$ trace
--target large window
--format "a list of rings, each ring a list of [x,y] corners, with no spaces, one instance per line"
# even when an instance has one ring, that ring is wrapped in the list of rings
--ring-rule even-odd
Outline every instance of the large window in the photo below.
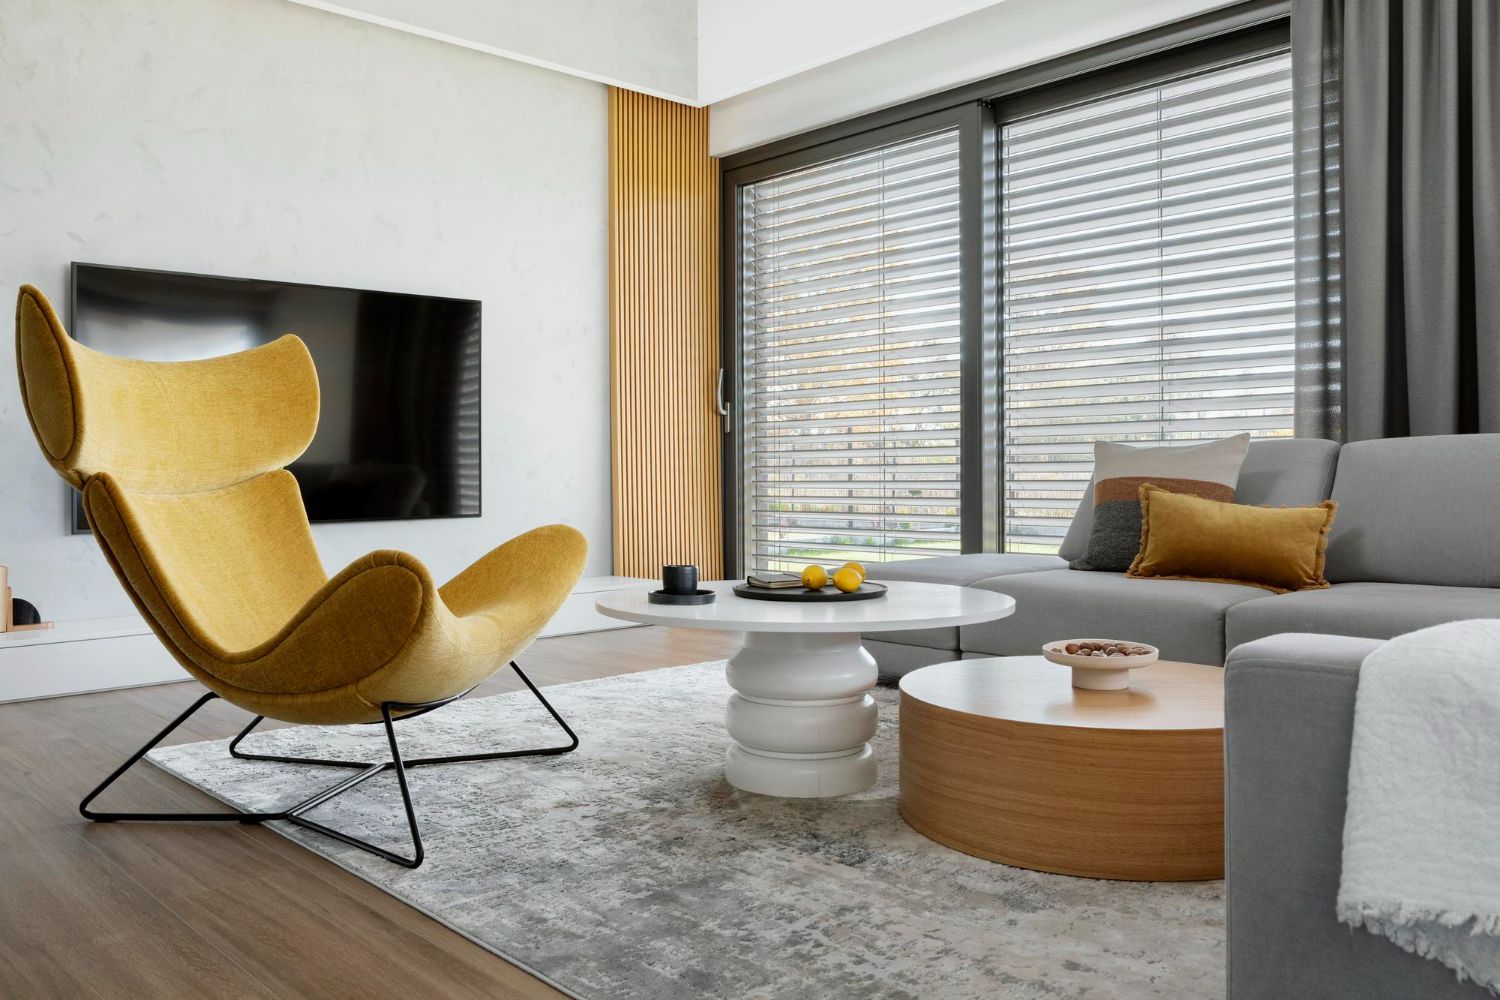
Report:
[[[1090,475],[1093,441],[1151,442],[1192,440],[1240,433],[1291,435],[1293,413],[1293,237],[1290,57],[1285,52],[1001,124],[1004,533],[1007,551],[1055,552]]]
[[[730,422],[726,492],[733,561],[743,569],[794,568],[813,561],[890,560],[971,551],[1054,552],[1090,479],[1093,442],[1186,442],[1238,433],[1285,437],[1293,434],[1294,338],[1292,98],[1286,22],[1280,19],[1124,64],[1104,52],[1090,73],[1049,67],[1045,85],[1025,74],[966,89],[952,104],[897,115],[818,143],[792,140],[727,167],[730,387],[738,408]]]
[[[741,191],[741,374],[744,562],[751,569],[794,568],[813,561],[881,560],[959,553],[960,423],[959,332],[959,139],[951,129],[870,149],[747,185]]]

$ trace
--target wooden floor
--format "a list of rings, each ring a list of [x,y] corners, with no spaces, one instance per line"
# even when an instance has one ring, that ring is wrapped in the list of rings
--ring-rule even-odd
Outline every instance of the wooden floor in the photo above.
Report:
[[[76,803],[108,772],[203,691],[195,682],[0,705],[0,996],[7,998],[383,998],[555,998],[563,995],[379,890],[268,830],[240,825],[91,824],[80,819]],[[733,642],[727,634],[647,627],[540,640],[520,660],[538,684],[552,684],[727,657]],[[128,774],[98,805],[107,808],[200,810],[223,807],[147,764]],[[215,700],[168,743],[232,736],[247,720],[240,711]],[[475,692],[486,695],[520,687],[509,670]]]

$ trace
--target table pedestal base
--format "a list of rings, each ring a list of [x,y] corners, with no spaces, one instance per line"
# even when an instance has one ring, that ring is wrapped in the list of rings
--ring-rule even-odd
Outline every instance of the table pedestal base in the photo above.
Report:
[[[727,678],[736,693],[728,700],[726,726],[736,744],[727,751],[726,776],[731,785],[747,791],[785,797],[825,797],[861,791],[874,785],[877,770],[868,740],[876,733],[877,707],[869,692],[876,682],[877,670],[873,657],[862,647],[858,634],[750,633],[728,665]]]

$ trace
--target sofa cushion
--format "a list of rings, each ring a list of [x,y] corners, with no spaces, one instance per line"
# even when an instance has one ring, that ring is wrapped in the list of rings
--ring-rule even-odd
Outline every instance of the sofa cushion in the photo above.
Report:
[[[1336,508],[1331,500],[1309,507],[1267,507],[1218,502],[1174,493],[1149,484],[1141,487],[1143,518],[1140,551],[1126,574],[1134,578],[1194,579],[1209,582],[1248,584],[1279,593],[1330,586],[1323,575],[1326,539]]]
[[[1236,503],[1275,506],[1310,506],[1328,499],[1332,488],[1339,447],[1335,442],[1319,439],[1268,439],[1252,439],[1241,469],[1236,489]],[[1070,562],[1083,556],[1093,523],[1094,483],[1092,478],[1057,555],[1062,559]]]
[[[867,574],[872,581],[906,581],[958,585],[970,585],[980,580],[1017,573],[1037,572],[1066,566],[1062,560],[1054,556],[1010,553],[988,553],[866,564]],[[955,652],[959,649],[957,627],[940,628],[871,633],[868,638],[884,642],[923,646]]]
[[[1333,583],[1363,581],[1478,587],[1500,587],[1500,433],[1372,440],[1352,443],[1342,449],[1332,495],[1340,506],[1328,543],[1326,574]]]
[[[1247,432],[1227,438],[1197,443],[1142,446],[1120,444],[1102,440],[1094,442],[1093,523],[1083,556],[1069,564],[1074,569],[1124,573],[1138,553],[1142,529],[1142,488],[1149,483],[1171,491],[1225,502],[1235,500],[1235,486],[1251,439]]]
[[[1121,575],[1065,569],[995,578],[979,582],[976,587],[1007,594],[1018,602],[1014,614],[1006,618],[960,628],[960,647],[963,651],[997,655],[1039,655],[1044,642],[1063,638],[1088,637],[1128,639],[1156,645],[1165,659],[1220,665],[1224,652],[1224,618],[1226,609],[1241,602],[1265,597],[1265,591],[1254,587],[1193,581],[1131,579]]]
[[[1230,607],[1225,628],[1229,650],[1255,639],[1284,632],[1317,633],[1383,639],[1449,621],[1477,618],[1500,618],[1500,589],[1366,582],[1338,584],[1326,590],[1311,590],[1250,601]]]

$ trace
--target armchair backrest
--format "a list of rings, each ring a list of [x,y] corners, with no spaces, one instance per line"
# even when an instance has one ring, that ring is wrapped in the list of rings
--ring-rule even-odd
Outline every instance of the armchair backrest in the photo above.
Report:
[[[165,363],[113,357],[82,346],[70,338],[45,295],[31,285],[21,286],[16,309],[17,365],[23,402],[35,436],[47,460],[70,485],[79,490],[92,474],[107,473],[126,490],[160,494],[196,493],[229,486],[288,465],[305,451],[316,431],[319,409],[318,378],[310,355],[301,340],[291,334],[251,350],[207,360]]]
[[[305,451],[317,427],[319,400],[316,370],[303,341],[290,335],[251,350],[198,362],[149,362],[105,355],[72,341],[44,294],[28,284],[19,290],[16,315],[17,363],[23,401],[34,434],[47,460],[64,480],[80,491],[97,540],[133,601],[179,658],[199,665],[244,654],[277,632],[328,579],[314,546],[296,482],[283,468]]]

